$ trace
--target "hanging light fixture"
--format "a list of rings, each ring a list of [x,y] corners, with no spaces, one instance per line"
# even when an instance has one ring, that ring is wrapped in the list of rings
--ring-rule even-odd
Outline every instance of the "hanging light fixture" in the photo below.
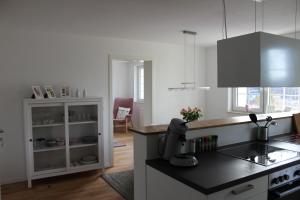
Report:
[[[193,31],[185,30],[182,31],[182,32],[184,36],[184,72],[183,77],[184,75],[183,82],[179,84],[182,86],[168,88],[169,91],[173,91],[192,90],[200,89],[204,90],[208,90],[211,88],[209,87],[197,87],[196,80],[196,37],[197,33]],[[191,69],[187,69],[188,67],[193,68]]]
[[[256,8],[258,0],[253,0],[255,8],[254,23],[255,24],[254,33],[239,36],[230,38],[227,37],[227,27],[226,0],[222,0],[223,8],[223,19],[224,23],[225,39],[217,41],[218,77],[218,87],[300,87],[300,81],[299,77],[300,71],[300,60],[298,55],[300,54],[300,41],[295,38],[291,38],[262,32],[256,32]],[[295,34],[297,30],[297,26],[298,0],[295,0]]]

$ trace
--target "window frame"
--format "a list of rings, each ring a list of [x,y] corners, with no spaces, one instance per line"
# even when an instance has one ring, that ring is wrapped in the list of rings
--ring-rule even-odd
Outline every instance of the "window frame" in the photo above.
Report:
[[[283,88],[283,94],[279,95],[276,96],[283,96],[284,106],[286,106],[286,97],[297,96],[298,96],[298,102],[300,106],[300,87],[291,87],[294,88],[298,88],[298,91],[299,95],[294,95],[286,94],[286,91],[287,87],[276,87],[279,88]],[[267,97],[267,101],[266,108],[268,108],[270,101],[270,88],[266,88]],[[298,110],[290,111],[271,111],[274,112],[298,112],[299,109],[298,107]],[[291,108],[293,108],[292,106]],[[268,112],[268,109],[267,110]]]
[[[141,82],[141,69],[145,70],[144,69],[144,65],[137,65],[136,67],[135,65],[136,72],[136,76],[135,80],[136,84],[135,89],[135,101],[138,102],[142,103],[144,102],[144,98],[142,99],[140,98]],[[144,70],[144,74],[145,76],[145,72]],[[145,77],[144,80],[145,82]]]
[[[253,109],[246,111],[246,108],[236,106],[237,104],[237,89],[239,88],[230,88],[229,91],[229,99],[231,103],[229,108],[229,112],[233,112],[248,113],[255,113],[259,114],[264,113],[270,113],[274,111],[272,111],[270,112],[269,108],[270,94],[269,89],[271,88],[260,88],[260,94],[262,98],[261,99],[260,105],[260,109]],[[295,111],[287,111],[290,112],[299,112],[294,110]],[[287,112],[285,111],[277,111],[280,112]],[[281,88],[285,88],[286,90],[286,86]],[[284,94],[283,94],[283,96],[288,96]],[[300,100],[300,94],[299,96],[299,102]],[[299,86],[299,90],[300,92],[300,88]],[[300,111],[300,108],[299,109]]]

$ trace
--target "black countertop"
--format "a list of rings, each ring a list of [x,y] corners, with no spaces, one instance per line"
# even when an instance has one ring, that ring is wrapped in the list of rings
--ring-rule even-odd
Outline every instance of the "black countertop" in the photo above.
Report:
[[[160,159],[147,160],[146,164],[171,177],[205,194],[209,194],[214,193],[241,183],[249,181],[280,170],[293,165],[300,164],[300,158],[296,158],[288,160],[275,164],[269,166],[265,166],[257,164],[244,160],[225,155],[218,152],[211,152],[207,153],[201,153],[198,157],[199,164],[195,167],[189,168],[176,167],[169,164],[169,162],[159,158]],[[281,142],[270,142],[269,145],[300,152],[300,146]]]

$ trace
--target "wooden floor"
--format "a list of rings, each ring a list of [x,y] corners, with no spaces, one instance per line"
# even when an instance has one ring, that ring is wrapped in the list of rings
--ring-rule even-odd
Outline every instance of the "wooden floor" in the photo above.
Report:
[[[124,171],[133,169],[133,134],[129,132],[130,133],[115,133],[115,139],[117,139],[120,143],[125,144],[127,146],[114,148],[114,167],[110,168],[111,169],[106,169],[106,173],[116,172],[120,171]]]
[[[25,182],[7,185],[2,186],[2,200],[123,200],[123,198],[100,177],[102,171],[93,171],[77,174],[57,177],[34,181],[32,189],[28,189]],[[126,144],[126,146],[114,148],[114,167],[105,170],[105,173],[111,173],[133,169],[133,137],[132,133],[124,134],[126,133],[115,133],[115,138],[120,142]]]

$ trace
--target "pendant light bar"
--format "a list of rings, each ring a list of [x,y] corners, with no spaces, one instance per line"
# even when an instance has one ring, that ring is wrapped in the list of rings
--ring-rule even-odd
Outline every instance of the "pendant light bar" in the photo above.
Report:
[[[183,30],[182,33],[185,34],[193,35],[197,35],[197,32],[187,30]]]

